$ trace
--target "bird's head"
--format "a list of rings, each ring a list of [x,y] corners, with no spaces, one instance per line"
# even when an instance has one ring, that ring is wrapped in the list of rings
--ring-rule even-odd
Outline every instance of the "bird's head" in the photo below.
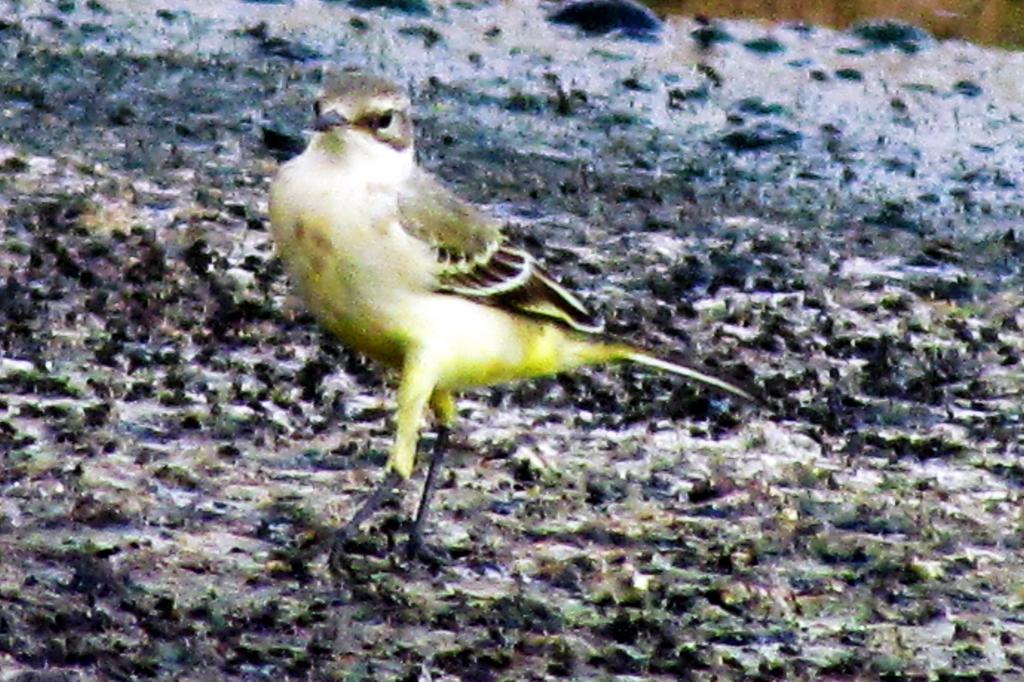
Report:
[[[344,156],[368,157],[387,164],[389,158],[411,158],[413,146],[413,128],[410,111],[410,101],[404,90],[390,81],[380,77],[356,72],[342,72],[326,76],[322,90],[314,104],[314,128],[317,134],[314,143],[329,153]]]

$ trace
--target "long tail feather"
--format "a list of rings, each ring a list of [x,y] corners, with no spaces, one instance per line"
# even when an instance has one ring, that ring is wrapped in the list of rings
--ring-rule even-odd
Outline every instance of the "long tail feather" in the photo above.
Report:
[[[569,341],[569,355],[573,360],[558,366],[562,369],[583,365],[622,361],[632,362],[657,370],[674,374],[700,383],[759,406],[766,407],[765,403],[755,390],[740,386],[737,382],[717,377],[707,372],[685,364],[664,360],[647,351],[626,343],[606,342],[595,342],[588,338],[578,336],[574,341]]]
[[[621,353],[619,358],[659,370],[675,374],[715,388],[749,402],[759,404],[763,402],[755,394],[729,381],[721,379],[691,367],[667,361],[634,349],[628,349]]]

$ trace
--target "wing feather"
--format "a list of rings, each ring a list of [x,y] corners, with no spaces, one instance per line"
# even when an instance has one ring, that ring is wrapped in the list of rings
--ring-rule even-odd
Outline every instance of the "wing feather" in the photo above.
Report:
[[[399,198],[399,208],[403,227],[408,233],[430,245],[436,254],[438,262],[437,290],[448,292],[529,315],[535,315],[557,320],[579,331],[598,332],[603,328],[600,321],[591,314],[579,299],[548,274],[529,253],[507,246],[499,224],[453,194],[426,172],[417,171]]]

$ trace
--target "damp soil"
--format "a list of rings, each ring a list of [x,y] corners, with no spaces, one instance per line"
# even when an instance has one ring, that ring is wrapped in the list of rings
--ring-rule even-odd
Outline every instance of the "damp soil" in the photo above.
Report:
[[[1024,470],[1021,425],[1024,55],[932,39],[915,28],[889,23],[836,32],[816,27],[676,20],[645,40],[592,36],[546,22],[547,5],[475,2],[369,9],[320,2],[199,4],[4,1],[0,46],[0,674],[3,679],[258,679],[489,680],[608,679],[1021,679],[1024,675]],[[412,88],[422,163],[507,222],[511,234],[605,316],[609,330],[758,386],[768,406],[743,406],[679,381],[623,366],[463,395],[453,452],[436,500],[429,541],[450,557],[441,567],[406,561],[400,551],[416,490],[377,516],[351,544],[344,575],[332,578],[315,543],[346,519],[380,478],[391,436],[392,379],[324,335],[294,298],[268,238],[265,194],[278,163],[301,148],[321,70],[328,63],[381,69]]]

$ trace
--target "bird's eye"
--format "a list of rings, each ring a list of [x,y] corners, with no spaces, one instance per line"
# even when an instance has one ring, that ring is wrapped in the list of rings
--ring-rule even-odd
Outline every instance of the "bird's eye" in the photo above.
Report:
[[[370,127],[377,130],[386,129],[391,125],[393,117],[393,112],[388,111],[381,114],[371,117],[368,122],[369,126]]]

